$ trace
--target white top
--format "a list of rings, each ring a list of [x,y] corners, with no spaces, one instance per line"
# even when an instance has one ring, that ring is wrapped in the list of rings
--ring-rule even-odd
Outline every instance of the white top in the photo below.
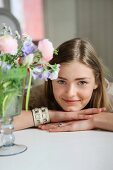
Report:
[[[0,157],[0,170],[26,170],[24,169],[31,170],[113,170],[113,134],[112,132],[100,131],[95,131],[93,130],[89,131],[67,132],[51,133],[37,129],[29,129],[25,130],[14,132],[16,139],[16,143],[19,144],[24,144],[28,147],[27,151],[17,155],[4,157]]]

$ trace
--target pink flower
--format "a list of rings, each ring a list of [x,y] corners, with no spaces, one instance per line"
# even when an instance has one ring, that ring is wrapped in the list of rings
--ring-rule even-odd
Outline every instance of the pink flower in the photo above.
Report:
[[[47,39],[46,39],[39,41],[38,48],[38,49],[42,54],[43,58],[42,59],[47,62],[51,60],[53,58],[53,54],[54,50],[52,43]]]
[[[1,36],[0,39],[0,52],[5,53],[3,54],[8,54],[6,53],[13,55],[15,55],[17,52],[18,45],[17,40],[12,37],[13,36],[7,35],[3,35],[5,36]]]

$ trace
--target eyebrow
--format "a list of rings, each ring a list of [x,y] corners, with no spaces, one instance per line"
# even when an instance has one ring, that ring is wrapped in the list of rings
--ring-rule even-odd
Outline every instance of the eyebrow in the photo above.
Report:
[[[79,78],[74,79],[76,80],[79,80],[90,79],[89,77],[83,77]],[[60,76],[58,77],[59,79],[68,80],[66,78]]]

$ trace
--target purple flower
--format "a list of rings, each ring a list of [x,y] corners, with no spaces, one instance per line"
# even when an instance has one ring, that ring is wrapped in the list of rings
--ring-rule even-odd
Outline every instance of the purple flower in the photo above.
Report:
[[[43,66],[41,65],[38,66],[33,69],[33,71],[32,75],[34,80],[38,79],[36,78],[42,79],[43,78],[42,74],[43,70]]]
[[[22,50],[24,54],[24,56],[26,56],[30,54],[35,52],[37,48],[32,42],[33,41],[28,40],[24,42],[23,45]]]
[[[43,71],[43,66],[41,65],[38,66],[33,69],[33,72],[38,72],[39,73]]]
[[[36,80],[37,79],[39,75],[37,73],[33,72],[32,75],[33,79]]]
[[[42,75],[44,80],[47,81],[50,75],[50,71],[49,70],[45,70],[45,72],[44,70]]]
[[[43,66],[38,66],[38,67],[33,69],[33,71],[32,75],[34,79],[40,78],[38,79],[44,79],[46,82],[49,77],[50,75],[51,74],[49,70],[47,69],[44,70]]]

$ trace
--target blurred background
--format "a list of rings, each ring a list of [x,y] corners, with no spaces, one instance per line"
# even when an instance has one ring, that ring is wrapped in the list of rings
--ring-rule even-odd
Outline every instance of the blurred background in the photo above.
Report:
[[[72,38],[76,37],[80,37],[87,38],[94,46],[97,52],[104,62],[104,63],[109,69],[113,76],[113,17],[113,0],[0,0],[0,24],[4,22],[8,23],[13,29],[17,29],[21,33],[26,33],[30,35],[36,44],[40,39],[44,38],[48,38],[52,41],[55,48],[60,44],[65,41]],[[113,80],[112,76],[111,79]]]

